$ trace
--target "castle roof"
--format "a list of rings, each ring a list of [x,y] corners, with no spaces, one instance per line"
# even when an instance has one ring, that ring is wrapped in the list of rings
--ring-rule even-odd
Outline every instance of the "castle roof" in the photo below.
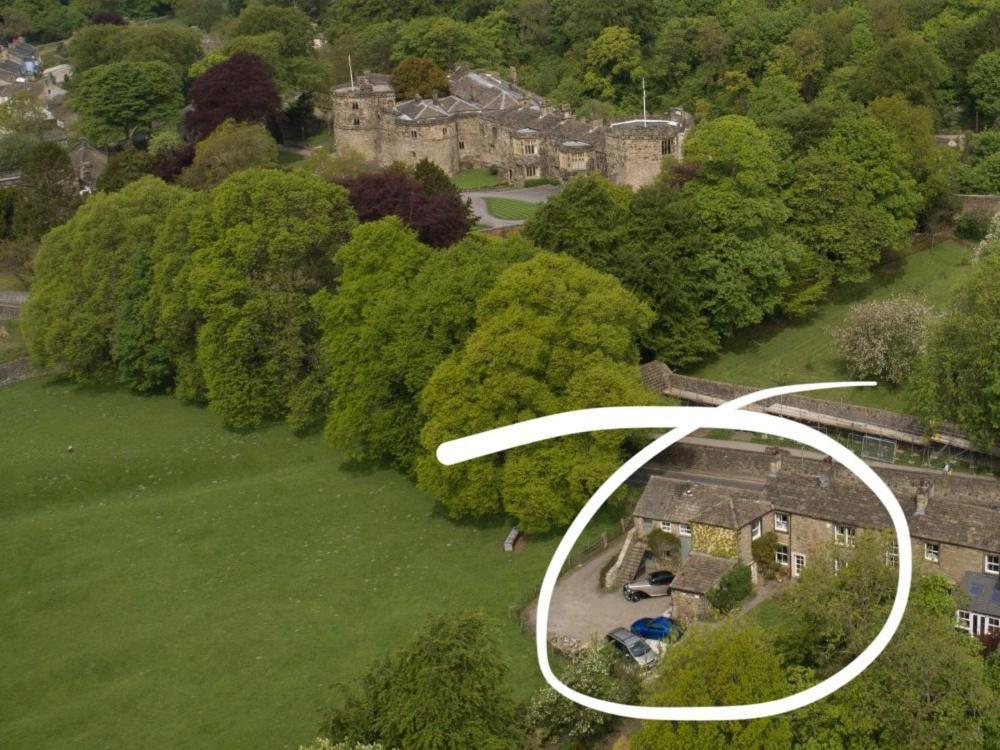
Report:
[[[417,98],[397,103],[393,111],[401,120],[408,121],[435,120],[449,117],[454,114],[480,111],[478,106],[454,95],[450,95],[439,99],[431,99]]]

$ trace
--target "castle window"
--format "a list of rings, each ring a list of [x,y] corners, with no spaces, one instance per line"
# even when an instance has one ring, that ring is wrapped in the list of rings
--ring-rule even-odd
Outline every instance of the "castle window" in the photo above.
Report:
[[[1000,554],[986,554],[985,559],[985,572],[996,575],[1000,575]]]
[[[442,128],[442,134],[443,136],[447,136],[448,135],[448,131],[446,127],[444,128]]]
[[[537,174],[537,168],[534,166],[525,166],[525,177],[535,177]]]
[[[411,157],[414,159],[416,159],[417,155],[416,151],[411,151]]]
[[[673,153],[673,147],[672,140],[662,140],[661,143],[661,155],[668,155]]]
[[[360,118],[358,117],[354,117],[353,120],[353,125],[355,126],[359,126],[360,124]]]
[[[524,144],[523,148],[524,150],[524,154],[530,155],[535,154],[536,150],[535,144],[533,142],[529,142]]]
[[[460,150],[464,150],[465,146],[464,141],[459,141],[458,143],[458,147]]]
[[[352,102],[352,109],[354,110],[358,110],[359,108],[359,106],[358,102]]]
[[[924,548],[924,559],[934,563],[940,563],[940,545],[935,543],[925,543]]]
[[[412,130],[411,133],[411,137],[415,139],[416,137],[417,139],[417,132],[416,130]]]

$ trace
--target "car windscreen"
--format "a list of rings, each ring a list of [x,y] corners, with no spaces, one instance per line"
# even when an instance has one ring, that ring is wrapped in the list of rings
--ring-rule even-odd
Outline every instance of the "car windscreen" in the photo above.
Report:
[[[641,657],[650,651],[649,646],[643,641],[637,639],[637,640],[628,646],[630,653],[635,657]]]

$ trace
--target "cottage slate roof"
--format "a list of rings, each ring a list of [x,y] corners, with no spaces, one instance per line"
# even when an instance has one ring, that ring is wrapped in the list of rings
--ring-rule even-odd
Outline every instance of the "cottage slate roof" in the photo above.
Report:
[[[678,591],[697,594],[705,594],[717,585],[720,579],[735,566],[736,561],[728,558],[721,558],[701,553],[691,553],[683,567],[671,584],[671,588]]]
[[[872,528],[885,528],[891,525],[888,514],[873,493],[860,481],[826,480],[826,487],[821,476],[814,477],[783,474],[768,479],[766,490],[767,498],[775,509],[794,513],[832,522],[838,522],[854,526]]]
[[[694,522],[735,530],[739,529],[754,520],[773,510],[771,504],[761,499],[752,496],[748,497],[746,491],[729,490],[722,488],[718,488],[723,499],[719,502],[693,519]]]
[[[960,586],[969,596],[971,600],[966,609],[972,612],[1000,617],[1000,576],[993,575],[981,572],[966,572],[960,582]]]
[[[955,544],[962,546],[1000,552],[1000,508],[996,509],[956,501],[949,498],[931,497],[923,515],[917,515],[915,501],[900,499],[909,522],[911,535],[918,538]]]
[[[11,80],[17,77],[21,77],[23,73],[22,67],[18,64],[8,60],[0,61],[0,75],[3,75]]]
[[[716,492],[717,488],[672,478],[653,475],[649,480],[636,506],[635,515],[650,519],[688,523],[714,506],[719,503],[719,496]]]

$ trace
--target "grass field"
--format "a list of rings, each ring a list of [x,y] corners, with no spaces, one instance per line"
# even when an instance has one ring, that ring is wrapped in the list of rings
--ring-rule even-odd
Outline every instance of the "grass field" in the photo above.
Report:
[[[500,550],[507,526],[453,523],[403,476],[384,469],[347,466],[319,437],[297,438],[281,425],[245,435],[224,430],[212,413],[165,397],[137,397],[118,391],[35,380],[0,390],[0,551],[0,747],[14,750],[44,748],[286,748],[313,737],[325,707],[375,660],[405,641],[428,615],[463,608],[480,608],[496,622],[511,669],[509,685],[520,699],[540,685],[532,641],[509,616],[509,608],[524,603],[536,588],[558,539],[532,539],[513,556]]]
[[[532,217],[540,208],[541,204],[516,199],[497,197],[488,197],[483,199],[490,214],[500,219],[509,220],[526,220]]]
[[[849,379],[832,341],[832,334],[843,320],[850,305],[858,301],[910,293],[939,308],[949,299],[956,284],[971,273],[970,250],[954,242],[947,242],[876,269],[868,282],[841,287],[834,292],[831,302],[807,319],[799,321],[772,321],[739,333],[726,344],[723,353],[691,374],[711,379],[754,386],[759,386]],[[880,386],[876,388],[818,392],[820,398],[849,401],[863,405],[905,412],[906,407],[902,392],[890,386]]]
[[[498,175],[491,175],[487,169],[468,169],[459,172],[452,176],[452,182],[456,185],[459,190],[475,190],[495,187],[503,183],[503,179]]]
[[[303,161],[306,157],[299,153],[293,151],[279,150],[277,156],[277,162],[284,165],[293,164]]]

